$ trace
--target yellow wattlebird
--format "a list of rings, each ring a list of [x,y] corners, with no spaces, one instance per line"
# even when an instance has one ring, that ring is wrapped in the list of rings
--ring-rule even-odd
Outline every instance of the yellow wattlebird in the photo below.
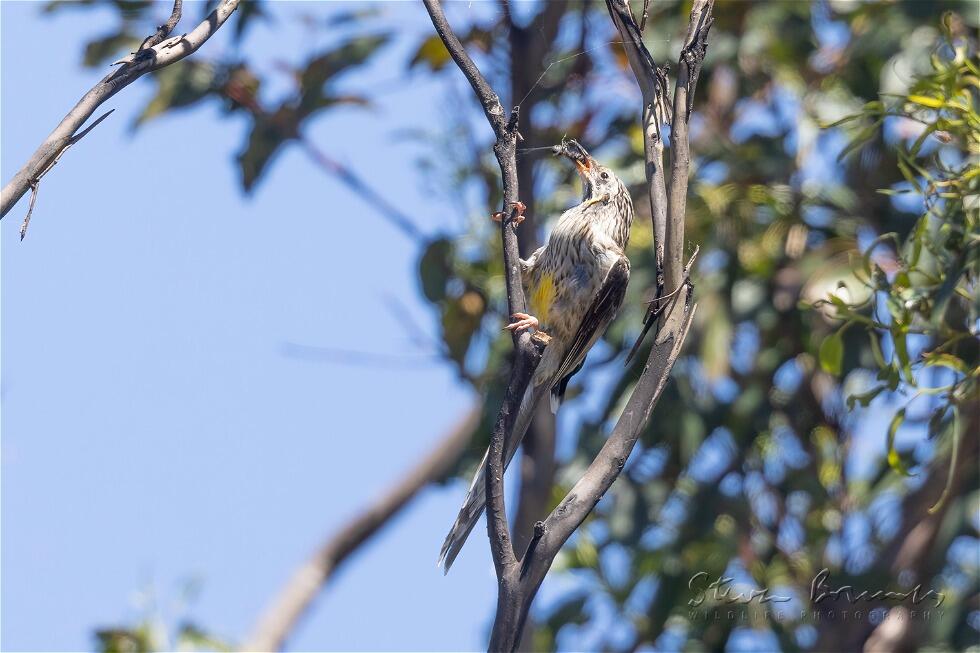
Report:
[[[548,333],[550,340],[524,396],[512,430],[505,443],[505,466],[510,462],[529,426],[537,401],[549,392],[552,410],[556,411],[561,402],[569,380],[582,366],[587,352],[602,335],[617,313],[624,299],[631,267],[625,253],[634,214],[632,200],[626,187],[611,170],[595,161],[582,146],[571,139],[554,148],[555,154],[567,157],[576,165],[583,182],[583,201],[560,216],[546,244],[521,263],[523,282],[531,314],[519,313],[512,316],[516,321],[505,328],[515,331],[533,329]],[[439,563],[447,573],[471,531],[485,508],[486,455],[485,455],[456,520],[445,540],[440,553]]]

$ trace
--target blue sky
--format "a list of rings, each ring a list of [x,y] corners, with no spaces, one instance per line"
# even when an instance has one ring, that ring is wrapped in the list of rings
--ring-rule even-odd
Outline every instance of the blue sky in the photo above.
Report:
[[[2,649],[89,649],[92,629],[140,618],[148,595],[171,618],[185,582],[199,580],[202,588],[187,614],[219,635],[239,639],[289,575],[325,538],[389,485],[438,440],[475,401],[449,370],[436,365],[389,369],[347,366],[287,355],[290,343],[415,356],[408,331],[384,305],[395,296],[431,331],[433,322],[416,289],[416,246],[338,183],[316,170],[299,149],[287,149],[251,198],[242,196],[233,160],[245,128],[213,107],[167,116],[132,134],[129,123],[147,100],[152,84],[143,79],[105,104],[117,112],[69,152],[43,181],[27,239],[21,244],[17,232],[28,203],[26,198],[2,221]],[[428,489],[391,527],[349,561],[289,644],[294,649],[476,649],[484,646],[496,588],[485,538],[475,536],[447,578],[435,568],[436,553],[464,489]],[[111,28],[109,11],[66,11],[42,17],[39,3],[4,1],[0,7],[2,23],[2,177],[8,179],[80,96],[105,72],[80,67],[82,44]],[[435,84],[414,80],[388,88],[372,111],[340,110],[315,123],[309,135],[324,150],[380,183],[428,234],[440,230],[451,207],[426,195],[410,165],[419,146],[392,138],[399,107],[411,106],[419,121],[446,112]],[[307,47],[259,26],[251,39],[257,56],[297,57]],[[419,6],[389,4],[383,20],[419,35],[432,28]],[[410,42],[402,40],[363,75],[364,87],[390,82]],[[205,49],[228,49],[228,34],[219,34]]]

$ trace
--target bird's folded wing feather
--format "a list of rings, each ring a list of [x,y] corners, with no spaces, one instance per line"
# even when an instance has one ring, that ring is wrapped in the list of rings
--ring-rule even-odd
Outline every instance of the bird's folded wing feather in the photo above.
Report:
[[[586,313],[562,360],[555,378],[559,381],[574,373],[581,364],[587,352],[614,318],[624,300],[630,272],[629,260],[624,256],[620,256],[611,267]]]

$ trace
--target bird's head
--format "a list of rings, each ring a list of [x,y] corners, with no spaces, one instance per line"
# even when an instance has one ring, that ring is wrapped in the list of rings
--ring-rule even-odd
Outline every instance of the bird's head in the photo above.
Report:
[[[556,156],[563,156],[571,160],[575,165],[583,181],[583,199],[590,199],[607,193],[611,198],[619,193],[621,184],[612,170],[598,163],[579,142],[573,139],[563,139],[561,144],[553,147],[553,151]]]

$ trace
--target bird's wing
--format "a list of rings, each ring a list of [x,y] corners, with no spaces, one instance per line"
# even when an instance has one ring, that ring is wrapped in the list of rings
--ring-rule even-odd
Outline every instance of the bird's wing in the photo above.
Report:
[[[570,377],[580,369],[587,352],[603,333],[618,311],[624,300],[630,272],[630,264],[626,256],[620,255],[608,272],[574,336],[559,366],[552,389],[552,408],[556,408],[561,399]]]

